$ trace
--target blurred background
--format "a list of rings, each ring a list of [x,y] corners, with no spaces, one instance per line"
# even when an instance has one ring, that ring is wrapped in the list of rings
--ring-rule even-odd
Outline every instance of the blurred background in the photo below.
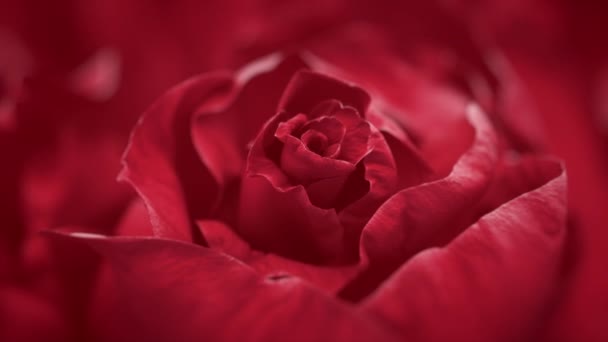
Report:
[[[52,296],[38,291],[38,273],[32,271],[41,263],[31,251],[38,241],[30,238],[42,229],[75,225],[102,232],[115,225],[132,195],[130,188],[115,181],[129,133],[146,107],[171,86],[193,75],[215,69],[235,69],[253,59],[273,52],[305,49],[320,42],[343,47],[339,32],[366,27],[374,29],[373,42],[389,45],[397,57],[430,75],[472,93],[492,114],[496,124],[512,137],[517,150],[554,154],[564,160],[568,171],[571,227],[562,298],[552,325],[551,339],[591,341],[608,334],[600,322],[608,323],[608,276],[605,264],[608,259],[608,129],[608,5],[605,1],[515,0],[356,1],[336,0],[225,0],[221,1],[67,0],[0,0],[0,245],[0,283],[8,309],[0,307],[0,319],[9,309],[42,312],[53,309],[37,302]],[[17,292],[28,299],[32,309],[14,299]],[[375,53],[371,44],[368,51],[347,51],[354,56]]]

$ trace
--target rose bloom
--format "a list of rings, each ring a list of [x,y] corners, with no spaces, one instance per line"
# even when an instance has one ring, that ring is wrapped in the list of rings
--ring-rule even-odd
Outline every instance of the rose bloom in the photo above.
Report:
[[[341,54],[322,56],[305,52],[293,54],[275,54],[251,63],[236,73],[216,72],[195,77],[171,89],[144,114],[132,132],[119,177],[132,185],[142,201],[133,203],[114,236],[75,232],[52,236],[59,242],[76,239],[89,245],[109,262],[98,281],[91,317],[92,328],[105,340],[362,340],[462,340],[473,341],[534,339],[543,327],[557,287],[565,236],[566,202],[566,176],[559,162],[540,156],[511,154],[483,110],[470,98],[428,78],[388,55],[382,57],[394,74],[372,77],[386,66],[371,63],[354,73],[355,65],[330,63]],[[388,87],[400,86],[400,99],[396,102]]]
[[[603,340],[607,302],[604,266],[605,178],[605,50],[593,39],[602,29],[602,11],[592,6],[497,1],[408,4],[347,3],[337,0],[308,4],[264,2],[179,2],[165,6],[139,2],[57,2],[39,10],[39,4],[27,1],[8,2],[0,15],[0,146],[6,166],[0,170],[2,189],[0,216],[0,340],[406,340]],[[196,72],[243,63],[283,46],[307,46],[312,37],[312,52],[282,53],[263,58],[236,72],[215,72],[191,79],[166,94],[139,120],[124,156],[121,180],[131,183],[138,196],[114,180],[129,131],[144,105],[170,85]],[[330,29],[357,17],[381,27],[380,36],[354,25],[346,35],[332,35]],[[549,150],[565,160],[568,170],[568,230],[565,234],[565,174],[558,161],[543,155]],[[45,227],[71,233],[38,235]],[[396,54],[387,52],[383,43],[393,40]],[[99,254],[104,263],[97,277]]]

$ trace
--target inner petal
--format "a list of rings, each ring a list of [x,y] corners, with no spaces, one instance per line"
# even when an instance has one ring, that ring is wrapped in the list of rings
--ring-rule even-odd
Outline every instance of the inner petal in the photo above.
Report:
[[[326,135],[316,130],[309,130],[302,135],[301,139],[304,144],[310,151],[319,154],[317,155],[325,156],[326,151],[328,147],[328,139]]]
[[[309,142],[313,144],[313,149],[308,149],[324,157],[333,158],[337,155],[340,149],[340,146],[346,134],[346,129],[340,121],[332,117],[321,117],[306,123],[302,128],[303,133],[300,138],[304,144],[308,147]]]

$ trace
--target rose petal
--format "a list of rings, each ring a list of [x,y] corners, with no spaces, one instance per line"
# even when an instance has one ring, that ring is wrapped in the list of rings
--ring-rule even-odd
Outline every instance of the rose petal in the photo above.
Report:
[[[487,215],[445,247],[425,250],[406,263],[370,297],[363,304],[364,311],[373,313],[390,324],[411,340],[436,341],[456,340],[463,341],[510,341],[521,340],[540,325],[552,297],[558,277],[566,224],[566,178],[563,172],[556,178],[551,179],[543,186],[520,196]]]
[[[289,177],[295,181],[295,184],[305,184],[315,180],[345,176],[354,171],[355,167],[351,162],[323,157],[311,151],[298,139],[292,136],[287,136],[281,154],[280,167]]]
[[[354,283],[344,296],[356,298],[363,295],[370,290],[408,258],[421,250],[448,242],[470,223],[462,219],[464,214],[480,200],[490,183],[497,160],[496,136],[490,123],[476,106],[468,106],[467,111],[470,122],[476,130],[476,136],[474,144],[460,159],[450,174],[446,178],[406,189],[399,192],[386,201],[376,212],[364,229],[360,239],[361,258],[368,259],[373,264],[379,266],[370,268],[372,272],[364,276],[359,283]],[[466,219],[471,218],[464,215]]]
[[[107,336],[108,340],[191,341],[209,340],[234,341],[282,341],[290,335],[298,340],[340,340],[357,341],[380,340],[389,341],[395,339],[391,332],[366,319],[365,315],[323,294],[296,277],[274,278],[264,278],[256,274],[254,270],[235,260],[206,248],[163,239],[121,238],[102,238],[80,237],[76,234],[73,236],[88,243],[112,263],[120,300],[117,304],[113,319],[118,329],[113,330],[114,336]]]
[[[228,108],[210,111],[208,107],[200,108],[195,115],[192,126],[192,140],[200,158],[207,166],[218,183],[223,184],[240,175],[249,148],[249,144],[267,120],[275,114],[277,104],[285,87],[295,72],[307,66],[296,56],[285,57],[278,55],[272,55],[251,63],[237,73],[236,78],[242,83],[242,87]],[[260,97],[260,90],[264,95]]]
[[[232,77],[222,74],[207,74],[187,81],[177,86],[160,98],[144,115],[132,133],[128,147],[123,158],[123,169],[119,178],[128,181],[137,191],[147,205],[152,221],[155,235],[191,241],[193,232],[189,221],[191,200],[196,199],[197,210],[204,210],[213,206],[217,192],[217,185],[197,156],[191,144],[189,137],[191,118],[196,108],[200,108],[204,104],[216,104],[231,93],[233,86]]]
[[[363,158],[362,162],[364,175],[363,178],[367,184],[367,192],[358,197],[348,198],[348,192],[345,198],[350,201],[346,203],[346,207],[340,213],[340,219],[342,223],[347,229],[348,235],[347,239],[348,241],[347,245],[357,248],[360,233],[367,222],[379,206],[383,202],[397,190],[398,179],[396,166],[389,147],[384,139],[384,136],[373,127],[368,143],[369,153]]]
[[[318,40],[311,49],[313,53],[322,59],[309,58],[309,63],[313,69],[331,76],[356,83],[371,93],[374,106],[392,114],[392,118],[403,127],[407,127],[413,134],[423,136],[444,124],[463,117],[461,109],[468,100],[442,83],[429,79],[428,75],[408,64],[383,42],[386,40],[384,35],[368,25],[353,25],[342,30],[338,30],[330,39]],[[351,52],[357,50],[357,55]]]
[[[274,277],[285,276],[297,276],[313,284],[317,287],[331,293],[337,292],[349,281],[356,275],[363,266],[359,265],[340,267],[327,267],[312,265],[281,257],[277,255],[264,253],[254,250],[229,227],[222,222],[210,220],[197,222],[199,227],[210,247],[223,252],[247,264],[253,268],[262,276]]]
[[[144,201],[138,198],[133,200],[126,210],[121,219],[115,232],[115,235],[120,236],[153,236],[154,234],[152,226]]]
[[[323,209],[313,206],[303,186],[297,186],[284,189],[277,188],[268,177],[277,170],[270,171],[244,175],[243,179],[239,211],[238,231],[254,248],[267,252],[277,253],[283,256],[311,263],[337,262],[336,258],[342,257],[344,253],[343,229],[339,222],[335,209]]]
[[[294,76],[287,87],[279,104],[278,111],[285,111],[291,113],[311,113],[318,104],[328,100],[334,99],[340,101],[343,105],[355,108],[361,115],[365,114],[371,100],[370,96],[362,89],[358,87],[349,85],[333,78],[309,71],[301,71]]]

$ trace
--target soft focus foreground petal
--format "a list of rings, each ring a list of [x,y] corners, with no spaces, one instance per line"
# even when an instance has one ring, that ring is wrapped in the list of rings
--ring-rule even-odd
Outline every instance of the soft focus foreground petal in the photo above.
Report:
[[[389,322],[412,341],[523,341],[535,336],[548,315],[559,278],[562,251],[566,230],[566,177],[563,171],[559,176],[533,191],[526,193],[507,203],[481,219],[444,248],[434,248],[423,251],[405,264],[364,302],[362,308]]]
[[[137,191],[148,207],[155,234],[160,236],[192,241],[192,231],[189,219],[192,209],[190,205],[195,203],[198,210],[210,208],[217,196],[217,185],[207,169],[198,158],[190,140],[190,123],[195,110],[207,105],[212,107],[222,101],[232,92],[234,83],[231,77],[220,73],[203,75],[189,80],[175,87],[158,100],[143,116],[133,132],[127,149],[123,158],[123,168],[120,178],[129,182]]]
[[[197,222],[205,239],[210,247],[223,252],[247,264],[253,268],[262,276],[277,278],[293,276],[299,277],[315,285],[315,287],[322,289],[331,293],[335,293],[354,277],[364,265],[343,266],[331,267],[318,266],[300,262],[273,254],[260,252],[254,250],[233,231],[225,224],[219,221],[209,220]]]
[[[69,335],[64,317],[45,300],[24,289],[8,286],[4,284],[0,286],[0,340],[4,341],[19,342],[41,342],[45,341],[54,342],[66,341]]]
[[[31,285],[32,291],[43,295],[64,317],[70,326],[70,335],[74,335],[78,340],[84,340],[87,333],[85,328],[86,314],[92,289],[94,285],[100,259],[99,255],[86,246],[76,245],[64,239],[49,239],[47,235],[53,232],[83,231],[83,227],[62,227],[40,233],[34,234],[24,241],[22,248],[22,276]]]
[[[164,239],[126,238],[114,238],[73,234],[74,238],[85,241],[112,263],[119,301],[114,313],[116,328],[105,338],[112,341],[144,340],[149,341],[198,341],[202,340],[223,341],[304,341],[321,340],[368,341],[377,340],[390,341],[396,339],[391,331],[378,326],[376,322],[368,319],[365,314],[320,292],[295,276],[277,279],[261,277],[251,268],[231,258],[207,248]]]

